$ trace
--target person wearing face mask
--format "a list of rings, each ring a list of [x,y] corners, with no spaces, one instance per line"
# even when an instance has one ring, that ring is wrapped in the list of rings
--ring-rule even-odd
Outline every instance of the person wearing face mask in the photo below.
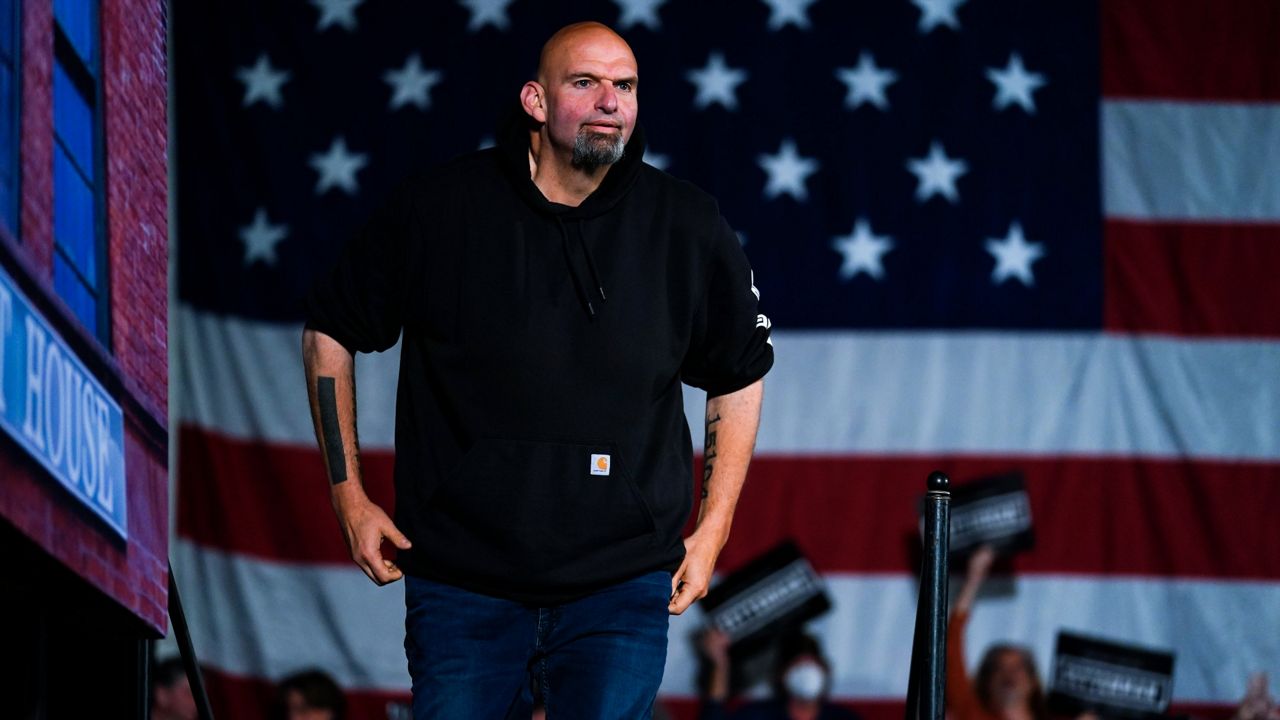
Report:
[[[1048,720],[1048,712],[1045,694],[1033,657],[1027,648],[1011,644],[996,644],[987,650],[980,663],[976,678],[971,680],[965,667],[964,634],[973,604],[995,558],[995,550],[990,546],[984,545],[973,553],[969,559],[965,583],[957,597],[948,626],[946,704],[951,720]]]
[[[730,638],[722,631],[712,628],[704,633],[700,641],[702,652],[709,664],[699,720],[861,720],[856,713],[831,703],[827,699],[830,688],[830,667],[816,639],[799,631],[785,636],[780,644],[773,672],[771,698],[748,703],[732,712],[728,712],[730,666],[729,653]]]

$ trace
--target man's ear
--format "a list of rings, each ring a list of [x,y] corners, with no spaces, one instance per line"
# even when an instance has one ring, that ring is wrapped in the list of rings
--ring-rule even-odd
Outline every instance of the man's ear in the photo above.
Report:
[[[543,88],[537,81],[527,81],[523,87],[520,95],[522,107],[527,114],[539,123],[546,123],[545,93]]]

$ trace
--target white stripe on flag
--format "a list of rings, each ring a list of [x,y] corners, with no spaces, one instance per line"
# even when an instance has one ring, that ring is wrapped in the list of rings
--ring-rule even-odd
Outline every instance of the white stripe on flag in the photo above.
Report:
[[[175,569],[183,588],[187,615],[193,619],[193,641],[202,661],[223,672],[274,680],[303,667],[323,667],[346,687],[407,692],[408,680],[403,653],[403,586],[374,587],[359,570],[275,563],[210,550],[181,539],[175,546]],[[1174,702],[1234,702],[1248,673],[1272,667],[1280,653],[1280,635],[1255,629],[1280,627],[1280,583],[1262,583],[1065,576],[1018,578],[1008,593],[979,601],[966,639],[971,667],[989,642],[1009,640],[1029,645],[1047,675],[1055,636],[1060,627],[1154,647],[1171,648],[1177,653]],[[905,696],[917,583],[908,575],[828,575],[834,610],[813,625],[836,669],[834,694],[849,699],[885,699]],[[663,694],[692,695],[696,662],[687,636],[701,624],[697,610],[672,620]]]
[[[779,454],[935,454],[1140,456],[1280,460],[1280,434],[1274,430],[1280,402],[1280,342],[1192,340],[1091,334],[827,332],[775,333],[777,365],[766,379],[764,408],[756,452]],[[702,448],[703,394],[689,392],[685,404],[695,448]]]
[[[1280,221],[1280,104],[1243,103],[1239,104],[1140,100],[1107,100],[1102,103],[1101,116],[1104,212],[1108,217],[1125,219],[1223,221]]]
[[[828,332],[777,332],[777,365],[768,377],[757,452],[781,454],[941,454],[1137,456],[1280,460],[1280,436],[1274,425],[1280,413],[1280,342],[1160,338],[1090,334]],[[180,354],[176,418],[234,438],[307,446],[315,443],[302,377],[299,328],[205,315],[180,305],[176,324]],[[357,357],[361,442],[368,449],[392,447],[399,346],[385,353]],[[701,448],[703,395],[686,387],[686,404],[695,448]]]
[[[172,329],[179,355],[174,365],[177,394],[173,415],[183,421],[239,439],[258,439],[278,444],[316,446],[306,393],[301,350],[302,325],[257,322],[240,318],[203,313],[185,304],[178,304]],[[370,449],[393,447],[396,388],[400,347],[399,343],[386,352],[356,355],[356,383],[358,398],[358,430],[362,446]]]

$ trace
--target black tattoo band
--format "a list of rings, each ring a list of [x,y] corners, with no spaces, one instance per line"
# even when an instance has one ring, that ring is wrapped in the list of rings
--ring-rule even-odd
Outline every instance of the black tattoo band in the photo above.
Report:
[[[719,413],[713,418],[706,419],[704,463],[701,496],[704,501],[708,497],[709,489],[709,483],[713,470],[713,462],[717,455],[716,451],[717,433],[713,426],[721,420]]]
[[[340,428],[336,394],[336,386],[334,377],[321,376],[317,380],[317,394],[324,445],[329,467],[331,485],[337,485],[347,480],[347,473],[345,456]]]

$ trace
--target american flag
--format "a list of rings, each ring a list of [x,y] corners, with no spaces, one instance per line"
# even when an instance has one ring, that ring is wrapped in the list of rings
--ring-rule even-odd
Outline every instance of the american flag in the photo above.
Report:
[[[834,663],[833,695],[875,717],[901,712],[915,599],[912,552],[916,502],[929,469],[945,468],[957,481],[1018,468],[1025,473],[1039,542],[1012,562],[1010,592],[979,601],[969,628],[969,662],[997,638],[1028,644],[1046,672],[1056,632],[1062,627],[1177,652],[1174,707],[1213,714],[1241,697],[1248,672],[1280,669],[1280,93],[1280,4],[1270,0],[704,0],[233,1],[173,4],[178,220],[174,376],[179,481],[175,567],[218,710],[223,717],[262,718],[272,682],[306,666],[328,670],[350,693],[354,718],[383,717],[407,696],[400,587],[374,588],[348,559],[331,509],[305,397],[299,349],[302,295],[372,209],[408,174],[491,142],[497,120],[534,72],[540,43],[564,23],[595,18],[620,30],[638,55],[649,162],[712,192],[744,242],[776,343],[757,453],[720,570],[729,571],[785,537],[794,537],[829,582],[836,607],[814,626]],[[396,350],[356,360],[363,463],[372,497],[389,507]],[[691,716],[698,611],[673,619],[662,699],[676,716]],[[687,392],[695,448],[701,447],[701,397]]]

